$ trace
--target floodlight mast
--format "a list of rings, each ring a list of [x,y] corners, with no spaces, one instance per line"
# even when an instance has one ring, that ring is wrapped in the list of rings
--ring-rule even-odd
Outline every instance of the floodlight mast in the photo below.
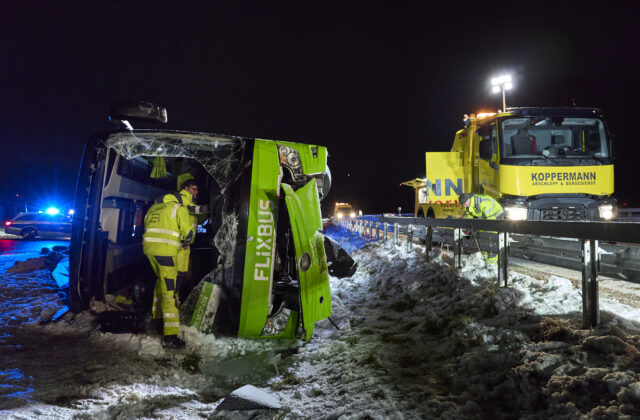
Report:
[[[502,92],[503,111],[506,111],[506,96],[505,91],[513,87],[511,75],[503,75],[501,76],[495,77],[491,80],[492,86],[492,92],[497,93]]]

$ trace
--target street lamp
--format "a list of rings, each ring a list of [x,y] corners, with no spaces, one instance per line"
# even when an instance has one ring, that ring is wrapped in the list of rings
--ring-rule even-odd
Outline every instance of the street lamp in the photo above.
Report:
[[[506,111],[506,102],[505,91],[513,87],[512,81],[512,77],[509,75],[501,75],[503,76],[496,77],[491,80],[492,88],[492,93],[497,93],[502,92],[503,107],[503,111]]]

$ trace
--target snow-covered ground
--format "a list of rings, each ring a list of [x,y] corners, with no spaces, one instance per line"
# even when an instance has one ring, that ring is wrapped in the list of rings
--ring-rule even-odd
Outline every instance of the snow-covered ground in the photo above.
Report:
[[[157,335],[110,334],[97,331],[88,312],[47,325],[38,323],[63,304],[47,269],[33,269],[34,265],[8,273],[9,264],[0,259],[0,277],[8,287],[1,291],[0,338],[0,416],[6,418],[200,418],[204,417],[265,418],[511,418],[586,417],[601,418],[640,417],[640,309],[604,297],[601,302],[603,324],[595,330],[581,330],[581,293],[568,278],[557,276],[530,276],[511,270],[508,289],[496,287],[494,269],[487,269],[480,254],[466,256],[461,271],[453,270],[451,254],[435,249],[430,262],[425,261],[423,248],[417,246],[410,252],[391,243],[367,243],[335,228],[330,234],[343,243],[364,247],[351,254],[360,264],[353,278],[332,279],[333,319],[339,330],[326,320],[319,323],[310,342],[253,340],[206,336],[183,327],[188,348],[183,351],[164,351]],[[246,384],[252,384],[274,396],[282,408],[265,411],[216,412],[224,395]]]

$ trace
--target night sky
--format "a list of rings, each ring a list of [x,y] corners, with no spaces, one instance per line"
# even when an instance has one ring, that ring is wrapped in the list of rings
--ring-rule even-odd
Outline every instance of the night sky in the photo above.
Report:
[[[453,3],[446,6],[423,2],[319,2],[317,7],[276,2],[134,2],[0,2],[0,141],[0,198],[6,203],[17,195],[35,205],[54,199],[61,203],[71,202],[85,141],[93,133],[112,129],[107,113],[111,104],[124,99],[152,101],[167,107],[170,128],[305,142],[328,146],[334,185],[327,202],[348,201],[366,213],[412,209],[412,191],[398,183],[424,174],[424,151],[448,151],[464,114],[501,108],[501,98],[490,93],[489,78],[506,71],[513,74],[516,86],[507,95],[507,106],[594,106],[604,108],[611,130],[617,135],[616,196],[630,206],[640,206],[637,188],[639,145],[640,8],[632,2],[519,2],[504,6],[493,2]]]

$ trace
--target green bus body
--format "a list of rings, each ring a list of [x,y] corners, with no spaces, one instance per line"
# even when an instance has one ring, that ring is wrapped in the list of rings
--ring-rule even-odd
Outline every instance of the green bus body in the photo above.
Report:
[[[110,295],[142,285],[148,290],[155,280],[149,271],[141,251],[140,217],[158,196],[171,191],[162,182],[169,185],[171,180],[149,180],[125,168],[134,164],[147,169],[159,155],[157,144],[195,148],[193,153],[164,155],[168,172],[196,161],[203,164],[198,168],[200,179],[210,191],[211,220],[235,228],[224,247],[206,245],[219,239],[221,227],[213,227],[199,235],[209,239],[202,247],[192,245],[192,275],[219,285],[222,291],[214,331],[245,337],[291,338],[310,339],[316,322],[331,315],[331,301],[328,269],[323,240],[320,207],[321,194],[326,196],[327,150],[323,146],[195,133],[135,131],[128,138],[126,133],[108,133],[93,139],[87,144],[78,182],[73,229],[71,242],[70,295],[72,310],[82,310]],[[224,174],[223,181],[206,153],[235,157],[228,165],[232,170]],[[287,316],[282,328],[266,333],[265,326],[270,325],[275,316]],[[137,219],[137,225],[122,228],[122,220]],[[197,306],[208,305],[208,297],[199,296]],[[201,289],[211,294],[211,285]],[[202,322],[201,313],[197,319],[199,329]]]

